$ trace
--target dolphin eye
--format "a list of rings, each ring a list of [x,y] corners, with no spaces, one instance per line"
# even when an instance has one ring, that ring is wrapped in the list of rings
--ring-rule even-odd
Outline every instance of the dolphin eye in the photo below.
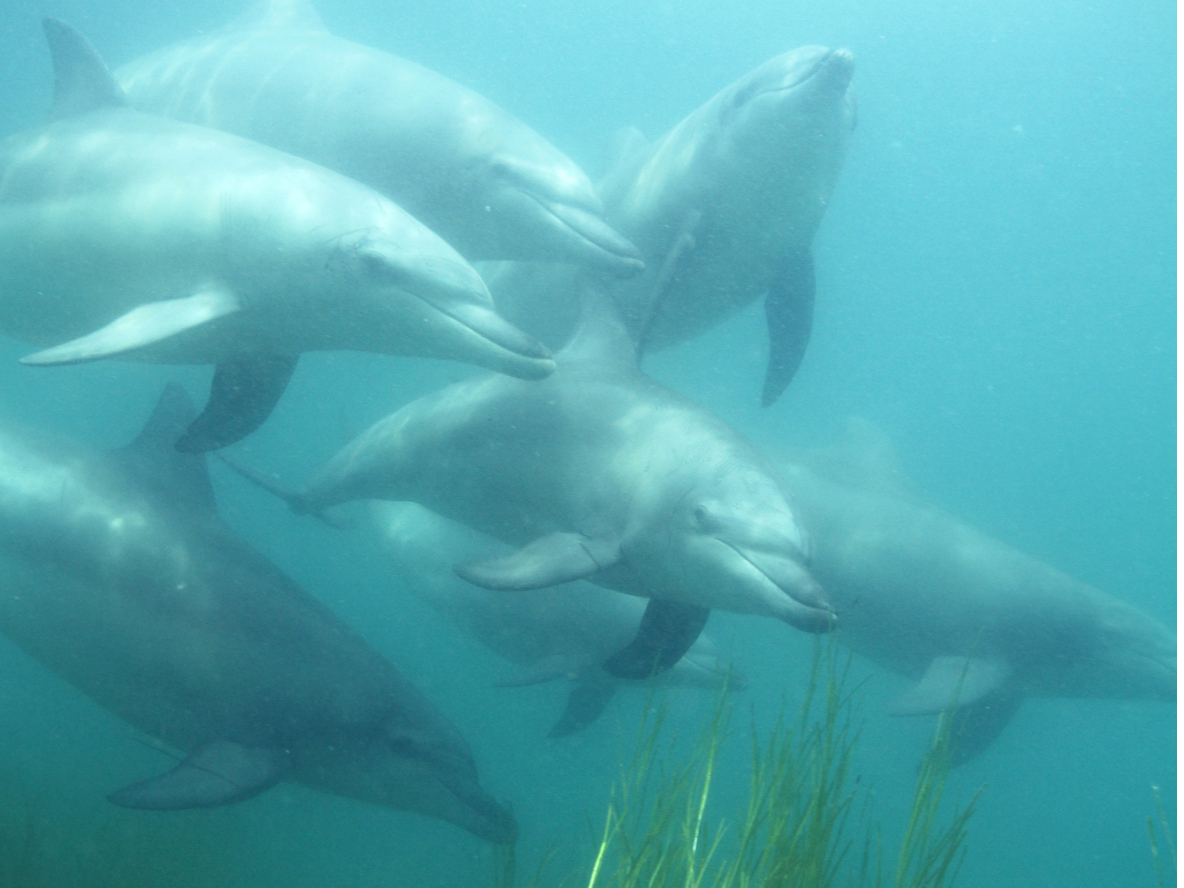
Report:
[[[708,510],[704,505],[700,504],[693,509],[693,516],[695,521],[700,527],[705,526],[708,522]]]

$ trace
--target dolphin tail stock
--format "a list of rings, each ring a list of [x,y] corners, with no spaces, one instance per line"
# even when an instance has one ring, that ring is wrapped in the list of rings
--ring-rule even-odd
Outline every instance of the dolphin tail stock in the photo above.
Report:
[[[617,690],[618,684],[611,676],[603,672],[598,676],[593,676],[579,682],[571,691],[563,713],[547,733],[549,738],[558,738],[569,736],[584,729],[593,723],[601,714]]]
[[[219,452],[214,454],[226,466],[254,485],[287,503],[294,512],[301,515],[310,515],[328,526],[338,529],[350,529],[350,523],[327,515],[323,512],[311,508],[303,494],[290,490],[262,472],[242,464]]]
[[[285,390],[296,368],[298,356],[274,355],[258,355],[221,362],[217,365],[206,407],[175,445],[181,452],[205,452],[229,446],[257,430],[268,417]]]
[[[705,626],[710,613],[709,609],[693,605],[661,599],[650,599],[635,637],[627,646],[604,662],[603,671],[619,679],[645,679],[666,671],[677,663],[696,641]]]
[[[777,401],[793,379],[803,359],[812,330],[816,284],[813,254],[808,246],[792,253],[785,260],[777,277],[766,295],[765,306],[770,346],[769,360],[762,395],[762,407],[768,407]]]

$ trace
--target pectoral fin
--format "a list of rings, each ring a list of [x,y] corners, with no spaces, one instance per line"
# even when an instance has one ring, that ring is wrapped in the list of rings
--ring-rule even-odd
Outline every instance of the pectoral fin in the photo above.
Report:
[[[951,735],[953,754],[951,764],[956,767],[966,763],[987,749],[999,736],[1017,711],[1022,700],[1022,694],[1005,690],[1000,692],[989,694],[972,704],[960,707],[955,711]]]
[[[175,810],[198,807],[213,807],[246,800],[262,792],[281,780],[290,765],[287,753],[281,750],[246,746],[228,740],[197,748],[176,767],[163,775],[127,786],[108,797],[111,802],[122,807],[155,810]]]
[[[454,569],[458,576],[476,585],[493,590],[533,590],[588,577],[615,564],[620,558],[620,548],[615,542],[595,539],[580,534],[556,532],[537,539],[510,555],[485,561],[456,565]]]
[[[586,728],[599,717],[616,691],[617,682],[607,674],[594,680],[581,682],[570,693],[564,713],[550,730],[547,736],[554,738],[568,736]]]
[[[705,608],[667,600],[651,599],[642,618],[638,631],[632,642],[605,662],[602,668],[611,675],[623,679],[643,679],[665,671],[678,662],[694,643],[704,627],[710,612]]]
[[[645,353],[656,317],[663,311],[669,294],[676,281],[676,277],[692,254],[696,246],[696,236],[701,226],[703,215],[701,210],[695,209],[686,214],[677,233],[665,255],[654,281],[645,310],[645,315],[641,318],[636,339],[636,351],[639,356]]]
[[[770,345],[770,352],[762,398],[762,406],[769,406],[777,400],[791,382],[803,359],[812,329],[816,283],[812,251],[807,247],[788,256],[766,296],[765,305]]]
[[[176,449],[182,452],[197,453],[218,449],[233,444],[257,429],[268,417],[285,390],[296,368],[298,356],[258,355],[217,364],[207,406],[176,443]]]
[[[86,362],[119,356],[153,344],[239,310],[238,300],[226,290],[212,289],[179,299],[149,303],[139,306],[102,328],[85,336],[22,358],[21,362],[27,365],[56,365]]]
[[[1004,692],[1011,670],[1006,662],[992,659],[947,656],[934,658],[920,680],[896,700],[889,708],[891,714],[902,715],[939,714],[951,706],[967,707],[991,695]]]

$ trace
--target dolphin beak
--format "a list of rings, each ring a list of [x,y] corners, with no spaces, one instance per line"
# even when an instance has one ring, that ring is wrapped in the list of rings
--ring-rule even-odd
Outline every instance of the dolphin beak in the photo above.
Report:
[[[549,375],[555,366],[552,354],[543,344],[511,324],[490,308],[470,301],[443,306],[435,305],[437,309],[495,348],[495,353],[474,356],[472,361],[493,370],[524,379],[542,379]]]
[[[645,266],[641,253],[635,246],[612,228],[600,216],[571,204],[536,198],[537,201],[558,223],[577,236],[583,243],[578,259],[616,277],[623,278],[633,277],[641,273]]]
[[[500,804],[488,793],[473,781],[454,775],[439,773],[437,778],[445,789],[462,804],[465,816],[452,820],[458,826],[487,841],[497,844],[513,844],[517,837],[517,824],[512,812]]]
[[[789,605],[783,616],[784,620],[800,630],[816,634],[828,632],[835,627],[837,619],[820,586],[799,562],[787,556],[742,549],[733,544],[732,548],[787,596]]]

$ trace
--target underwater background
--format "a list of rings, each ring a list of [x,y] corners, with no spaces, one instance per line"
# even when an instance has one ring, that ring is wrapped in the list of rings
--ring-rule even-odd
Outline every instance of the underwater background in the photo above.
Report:
[[[646,372],[702,403],[766,449],[828,444],[852,414],[874,421],[890,434],[912,479],[929,500],[982,530],[1175,626],[1175,5],[1165,2],[1087,4],[1050,0],[852,2],[438,1],[426,4],[335,1],[317,4],[331,32],[409,58],[477,90],[526,122],[597,178],[608,138],[625,125],[656,138],[722,88],[773,55],[810,42],[854,51],[859,120],[844,170],[815,244],[819,284],[814,332],[805,362],[787,393],[769,410],[758,407],[765,341],[760,305],[702,338],[646,359]],[[491,847],[450,825],[283,785],[234,808],[165,814],[114,810],[104,795],[161,768],[162,756],[138,743],[134,731],[0,638],[0,840],[35,827],[50,873],[129,869],[111,885],[484,886],[494,867]],[[365,635],[460,729],[474,750],[485,788],[514,804],[523,870],[555,848],[555,871],[585,873],[625,739],[634,737],[646,692],[620,693],[601,720],[573,738],[546,739],[567,687],[492,688],[509,668],[405,594],[369,535],[341,533],[296,516],[219,465],[211,464],[222,515],[238,532]],[[1147,827],[1157,786],[1167,812],[1176,811],[1175,708],[1152,701],[1029,699],[987,753],[951,774],[946,793],[967,801],[984,782],[958,884],[969,886],[1135,886],[1156,884]],[[408,401],[471,372],[468,367],[400,358],[307,354],[271,419],[233,453],[299,483],[353,434]],[[40,123],[50,104],[53,80],[39,19],[51,13],[82,29],[112,67],[231,20],[244,6],[231,0],[40,2],[9,0],[0,9],[0,134]],[[134,438],[167,379],[180,379],[201,403],[210,370],[108,362],[53,370],[18,365],[29,346],[0,338],[0,415],[110,448]],[[866,682],[854,771],[871,792],[887,848],[899,834],[933,721],[884,715],[905,681],[858,659],[853,670]],[[707,629],[750,683],[734,700],[738,715],[764,725],[799,697],[813,641],[774,622],[714,612]],[[672,726],[693,736],[712,713],[712,695],[683,690],[668,696]],[[721,811],[747,787],[747,747],[739,742],[720,761]]]

